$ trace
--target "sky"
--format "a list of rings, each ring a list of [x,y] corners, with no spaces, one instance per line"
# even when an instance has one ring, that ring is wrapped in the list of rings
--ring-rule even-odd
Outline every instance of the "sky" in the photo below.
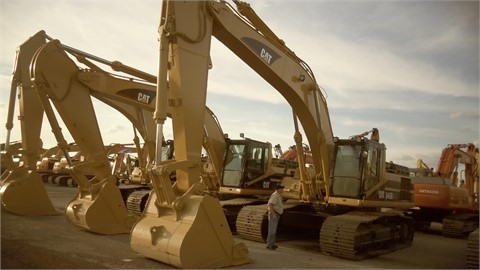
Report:
[[[318,83],[325,90],[334,136],[344,138],[376,128],[380,130],[380,140],[387,146],[387,160],[409,167],[416,167],[417,160],[421,159],[431,167],[436,167],[442,150],[449,144],[470,143],[480,144],[479,32],[479,1],[401,1],[251,0],[247,1],[264,22],[312,69]],[[6,140],[6,122],[11,79],[17,47],[40,30],[67,45],[111,61],[116,60],[154,75],[158,69],[158,28],[160,20],[161,1],[143,0],[56,1],[52,0],[0,0],[1,45],[0,66],[0,106],[1,114],[0,141]],[[209,72],[207,103],[220,121],[223,131],[233,138],[238,138],[241,132],[250,138],[282,145],[283,151],[293,144],[294,127],[291,108],[280,94],[222,44],[213,38],[211,53],[213,68]],[[132,143],[133,135],[131,124],[119,113],[95,100],[98,119],[105,144],[114,143]],[[41,136],[45,148],[55,146],[56,141],[45,118]],[[21,140],[19,122],[15,119],[10,141]],[[173,138],[167,122],[164,132],[167,139]],[[73,142],[64,127],[64,134],[68,142]]]

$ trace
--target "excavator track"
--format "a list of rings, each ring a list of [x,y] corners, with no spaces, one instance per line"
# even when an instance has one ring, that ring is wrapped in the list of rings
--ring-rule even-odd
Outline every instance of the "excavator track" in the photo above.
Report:
[[[41,175],[40,173],[43,182],[49,184],[56,184],[55,182],[56,174],[48,173],[42,173]]]
[[[55,180],[58,181],[58,185],[62,186],[73,187],[77,187],[78,185],[73,179],[71,176],[62,176]]]
[[[251,205],[243,207],[238,214],[236,221],[237,234],[246,239],[259,242],[265,242],[268,234],[268,207],[266,203],[261,205]],[[277,230],[277,241],[284,239],[288,239],[288,227],[289,222],[284,219],[293,220],[287,217],[288,216],[294,215],[295,221],[300,223],[305,222],[311,222],[311,220],[306,220],[302,219],[302,214],[316,212],[308,205],[296,203],[284,203],[284,214],[281,218]],[[300,215],[295,215],[295,213],[300,213]]]
[[[455,214],[444,218],[442,224],[442,234],[447,237],[458,238],[462,238],[468,236],[468,234],[474,231],[479,226],[478,215],[470,214]]]
[[[267,205],[263,204],[264,205],[247,206],[243,207],[238,214],[236,222],[236,228],[237,232],[242,238],[259,242],[265,242],[267,236],[268,230],[268,219],[267,214],[268,210]]]
[[[239,211],[244,207],[248,205],[253,205],[264,204],[265,202],[264,200],[248,198],[233,198],[235,199],[224,200],[220,200],[221,205],[232,233],[236,233],[237,231],[236,226],[236,222]]]
[[[373,257],[392,252],[410,246],[413,240],[414,228],[414,223],[413,219],[395,213],[383,212],[350,212],[346,214],[327,217],[321,228],[320,235],[320,246],[322,253],[352,260],[361,260],[366,258]]]
[[[476,230],[469,234],[468,238],[467,247],[467,267],[471,269],[479,269],[479,229],[477,228]]]
[[[127,211],[131,214],[135,216],[140,216],[144,209],[148,200],[149,194],[150,194],[150,190],[144,189],[146,190],[137,190],[132,192],[128,197],[126,203]]]

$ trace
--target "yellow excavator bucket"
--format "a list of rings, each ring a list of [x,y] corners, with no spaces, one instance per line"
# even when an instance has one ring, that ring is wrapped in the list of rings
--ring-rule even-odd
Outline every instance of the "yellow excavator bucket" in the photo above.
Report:
[[[40,175],[35,171],[22,166],[9,171],[5,171],[1,176],[0,191],[2,209],[15,214],[27,216],[34,216],[57,215],[61,212],[56,211],[52,203],[49,198]]]
[[[83,190],[80,188],[77,194],[69,203],[66,209],[66,215],[68,220],[75,225],[95,233],[108,235],[117,234],[129,233],[136,220],[135,216],[129,216],[118,187],[107,181],[103,181],[89,186],[88,190]]]
[[[146,208],[132,230],[131,239],[131,246],[133,250],[145,256],[179,268],[218,268],[249,263],[248,250],[244,243],[236,243],[231,233],[225,216],[218,200],[210,196],[190,195],[180,213],[176,213],[174,210],[156,206],[156,194],[152,190]]]

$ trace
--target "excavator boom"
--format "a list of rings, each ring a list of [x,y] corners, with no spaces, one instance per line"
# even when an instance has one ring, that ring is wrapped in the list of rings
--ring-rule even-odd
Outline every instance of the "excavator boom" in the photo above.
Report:
[[[205,225],[197,222],[204,219],[206,213],[199,210],[208,201],[211,226],[203,227],[209,238],[227,239],[229,254],[241,254],[228,235],[217,229],[224,226],[222,220],[212,218],[220,216],[220,206],[205,195],[202,200],[197,196],[197,184],[202,180],[199,165],[201,158],[201,132],[204,122],[199,116],[204,109],[208,71],[210,64],[210,40],[214,36],[254,70],[282,95],[292,108],[295,126],[295,140],[298,151],[300,183],[297,194],[301,202],[339,205],[348,209],[375,209],[386,207],[403,209],[413,206],[410,180],[406,167],[385,163],[385,146],[379,142],[378,130],[372,129],[372,137],[369,141],[361,135],[342,141],[334,138],[325,98],[309,67],[276,36],[245,2],[234,1],[240,9],[240,13],[224,1],[163,1],[160,28],[160,55],[156,105],[154,116],[157,126],[157,139],[163,136],[163,126],[168,110],[172,110],[172,121],[174,130],[175,160],[166,162],[157,161],[149,169],[154,188],[145,210],[132,231],[131,246],[137,253],[180,267],[190,267],[221,266],[245,263],[247,259],[234,260],[228,256],[209,256],[199,251],[203,258],[189,257],[185,251],[193,247],[195,242],[204,239],[195,237],[192,232]],[[347,258],[358,259],[409,246],[413,238],[411,220],[395,213],[384,214],[359,210],[359,213],[329,217],[327,229],[334,231],[345,222],[352,222],[352,227],[341,234],[351,235],[341,240],[334,234],[325,232],[321,234],[320,242],[323,252]],[[250,234],[249,227],[255,227],[253,219],[261,221],[266,212],[266,206],[246,207],[242,208],[237,220],[237,228],[242,236]],[[298,130],[301,123],[311,149],[314,174],[310,176],[305,169],[301,135]],[[174,186],[170,186],[168,176],[174,170],[178,179]],[[253,228],[259,235],[252,234],[252,238],[262,239],[261,229]],[[174,243],[169,240],[174,236],[180,240]],[[221,258],[222,262],[214,262],[213,257]],[[253,208],[258,209],[259,217],[254,214]],[[194,216],[187,217],[191,211],[197,212]],[[195,208],[191,209],[185,206],[192,203]],[[223,169],[227,173],[227,163]],[[185,219],[192,220],[187,225]]]
[[[42,105],[36,93],[35,89],[31,86],[28,68],[31,60],[39,47],[46,43],[46,36],[44,32],[39,32],[23,44],[18,48],[12,80],[7,122],[6,155],[2,156],[2,159],[11,159],[15,155],[21,154],[23,165],[19,167],[14,167],[13,162],[2,174],[0,182],[0,191],[2,208],[10,212],[21,215],[30,215],[34,216],[59,214],[49,199],[40,176],[35,170],[37,161],[42,145],[40,135],[44,112]],[[21,98],[19,109],[19,115],[22,137],[22,148],[18,150],[10,149],[10,133],[13,126],[13,118],[15,106],[15,98],[19,89],[18,94]]]
[[[249,263],[248,250],[243,243],[235,243],[230,231],[219,201],[207,195],[200,195],[201,157],[204,123],[203,115],[205,110],[207,78],[210,61],[210,42],[212,18],[205,16],[205,5],[209,2],[197,1],[165,1],[162,5],[162,14],[160,28],[160,55],[156,107],[154,117],[157,123],[157,139],[163,137],[163,124],[166,118],[167,106],[171,107],[176,160],[157,162],[149,170],[153,183],[153,190],[149,198],[146,208],[132,230],[131,247],[140,254],[182,268],[215,268]],[[168,175],[175,170],[177,179],[175,185],[171,187]],[[200,22],[197,27],[191,27],[191,21]]]
[[[74,165],[68,160],[70,173],[78,186],[79,192],[68,205],[66,211],[67,219],[75,225],[96,233],[105,234],[128,233],[136,218],[127,213],[113,176],[107,156],[108,150],[104,145],[91,100],[94,97],[114,108],[126,116],[139,131],[146,142],[150,156],[148,160],[153,161],[156,142],[148,139],[154,137],[154,119],[146,116],[154,112],[156,101],[155,87],[151,84],[116,78],[105,72],[93,63],[99,58],[61,44],[57,39],[40,45],[32,56],[31,75],[34,92],[46,114],[58,143],[58,148],[67,153],[68,146],[55,115],[53,105],[74,139],[79,149],[85,157],[85,162]],[[199,125],[200,129],[199,136],[200,147],[204,145],[211,156],[218,175],[226,146],[226,142],[217,120],[211,111],[203,105],[196,114],[204,117]],[[219,253],[212,254],[217,262],[213,265],[229,263],[238,264],[249,262],[245,245],[235,244],[230,234],[229,227],[225,223],[225,217],[221,208],[215,213],[221,216],[211,219],[219,221],[217,227],[210,228],[213,235],[218,234],[222,235],[212,238],[227,239],[224,235],[230,235],[230,241],[217,243],[227,259],[219,260]],[[165,205],[173,204],[176,196],[184,191],[178,189],[183,181],[178,181],[174,188],[170,188],[174,193],[152,191],[153,198],[159,194],[166,200]],[[210,204],[217,206],[218,200],[211,198],[203,199],[203,196],[197,195],[201,198],[198,210],[201,214],[201,209],[213,209]],[[187,195],[200,194],[203,188],[196,183],[193,188],[187,189]],[[156,77],[134,70],[133,74],[154,82]],[[86,65],[91,69],[80,69],[69,56],[73,56],[80,62]],[[198,216],[198,226],[203,226],[203,219],[210,220],[212,215],[209,210],[206,217]],[[202,173],[201,162],[195,162],[195,173]],[[157,180],[154,173],[148,173],[145,168],[146,177]],[[86,172],[93,171],[94,179],[86,179]],[[170,106],[165,115],[177,115]],[[185,147],[180,147],[180,150],[176,149],[176,157],[180,154]],[[218,183],[210,182],[210,186],[218,189]],[[176,173],[178,179],[181,174],[181,165]],[[184,265],[195,265],[190,261],[180,263]],[[208,234],[193,234],[205,237],[213,236]],[[186,187],[190,186],[188,179],[183,185]],[[188,196],[183,196],[179,201],[185,201]],[[19,174],[13,174],[15,183]],[[122,70],[131,71],[123,65]],[[218,176],[209,178],[218,181]],[[196,209],[194,204],[188,209]],[[186,164],[180,162],[172,165]],[[204,260],[205,256],[198,257]],[[141,164],[145,167],[149,164]]]

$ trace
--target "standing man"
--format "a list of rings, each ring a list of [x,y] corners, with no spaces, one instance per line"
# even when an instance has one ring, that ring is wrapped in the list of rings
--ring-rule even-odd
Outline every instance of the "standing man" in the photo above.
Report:
[[[284,185],[283,187],[280,183],[277,183],[275,192],[271,194],[268,203],[268,221],[269,219],[268,229],[267,244],[266,248],[271,250],[275,250],[279,246],[275,245],[277,228],[280,217],[283,213],[283,206],[282,197]]]

